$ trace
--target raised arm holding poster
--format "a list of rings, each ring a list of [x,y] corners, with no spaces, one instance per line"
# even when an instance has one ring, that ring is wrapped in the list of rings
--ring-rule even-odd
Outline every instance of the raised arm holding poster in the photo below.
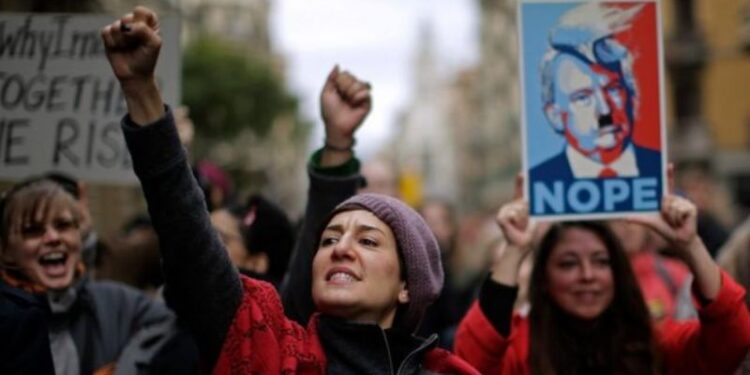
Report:
[[[132,184],[137,183],[120,130],[120,121],[126,110],[120,87],[112,73],[105,56],[99,30],[111,21],[111,16],[76,15],[72,14],[22,14],[0,13],[0,179],[16,180],[53,170],[65,172],[84,180],[103,183]],[[175,107],[179,103],[181,65],[179,49],[179,23],[176,17],[161,20],[160,33],[164,42],[156,72],[164,100]]]
[[[523,96],[524,169],[528,175],[526,189],[532,217],[552,219],[576,219],[612,217],[632,213],[658,212],[663,193],[665,172],[665,149],[662,70],[662,53],[658,3],[654,1],[556,1],[524,0],[519,3],[521,76]]]

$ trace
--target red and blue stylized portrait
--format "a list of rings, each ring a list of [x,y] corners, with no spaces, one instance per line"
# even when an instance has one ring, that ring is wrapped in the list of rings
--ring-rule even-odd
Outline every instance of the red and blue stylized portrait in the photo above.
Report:
[[[654,1],[602,2],[553,2],[528,1],[520,4],[522,81],[524,101],[525,166],[528,172],[528,193],[532,216],[562,218],[603,217],[634,212],[650,212],[659,210],[664,174],[660,42],[657,5]]]

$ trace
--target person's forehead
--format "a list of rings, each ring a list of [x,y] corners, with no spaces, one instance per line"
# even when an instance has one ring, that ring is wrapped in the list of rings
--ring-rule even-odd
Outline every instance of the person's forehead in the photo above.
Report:
[[[602,251],[606,252],[606,246],[602,240],[592,231],[581,228],[574,228],[576,227],[564,230],[552,254],[574,253],[581,254],[587,254]]]
[[[382,230],[390,228],[386,224],[371,212],[365,209],[357,209],[353,210],[349,210],[338,213],[331,219],[327,226],[327,227],[336,226],[341,226],[345,227],[352,226],[359,226],[363,225],[377,228]]]
[[[49,221],[59,219],[61,218],[66,219],[73,219],[73,213],[71,208],[63,202],[57,202],[49,202],[51,203],[49,207],[38,207],[32,216],[32,220],[39,221]]]
[[[45,220],[51,217],[62,216],[71,216],[78,203],[73,198],[62,194],[68,194],[66,193],[43,197],[38,197],[24,205],[19,206],[16,216],[22,217],[27,216],[34,220]]]

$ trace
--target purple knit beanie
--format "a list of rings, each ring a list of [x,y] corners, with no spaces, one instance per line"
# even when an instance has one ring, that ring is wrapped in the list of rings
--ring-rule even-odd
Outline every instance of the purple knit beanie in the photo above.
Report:
[[[427,307],[436,300],[442,288],[444,277],[439,248],[436,239],[428,226],[417,212],[399,200],[385,195],[368,193],[356,195],[341,203],[332,213],[331,217],[340,212],[356,209],[364,209],[370,212],[390,227],[397,242],[399,254],[406,269],[406,286],[409,293],[409,303],[405,306],[405,310],[399,310],[393,326],[405,329],[410,333],[417,329]]]

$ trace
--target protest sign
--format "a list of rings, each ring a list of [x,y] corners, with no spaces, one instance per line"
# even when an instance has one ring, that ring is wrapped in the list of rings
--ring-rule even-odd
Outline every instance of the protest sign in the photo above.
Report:
[[[629,214],[659,211],[664,185],[666,149],[664,116],[662,51],[659,8],[657,1],[599,1],[521,0],[518,8],[522,97],[523,159],[526,176],[526,192],[532,216],[544,219],[580,219],[618,217]]]
[[[53,170],[64,172],[87,181],[120,184],[135,184],[136,180],[120,129],[121,118],[127,111],[122,93],[107,61],[99,30],[114,20],[112,16],[61,14],[24,14],[0,13],[0,179],[16,180]],[[165,102],[171,105],[179,104],[180,81],[179,24],[177,17],[160,20],[160,32],[163,44],[156,72]]]

